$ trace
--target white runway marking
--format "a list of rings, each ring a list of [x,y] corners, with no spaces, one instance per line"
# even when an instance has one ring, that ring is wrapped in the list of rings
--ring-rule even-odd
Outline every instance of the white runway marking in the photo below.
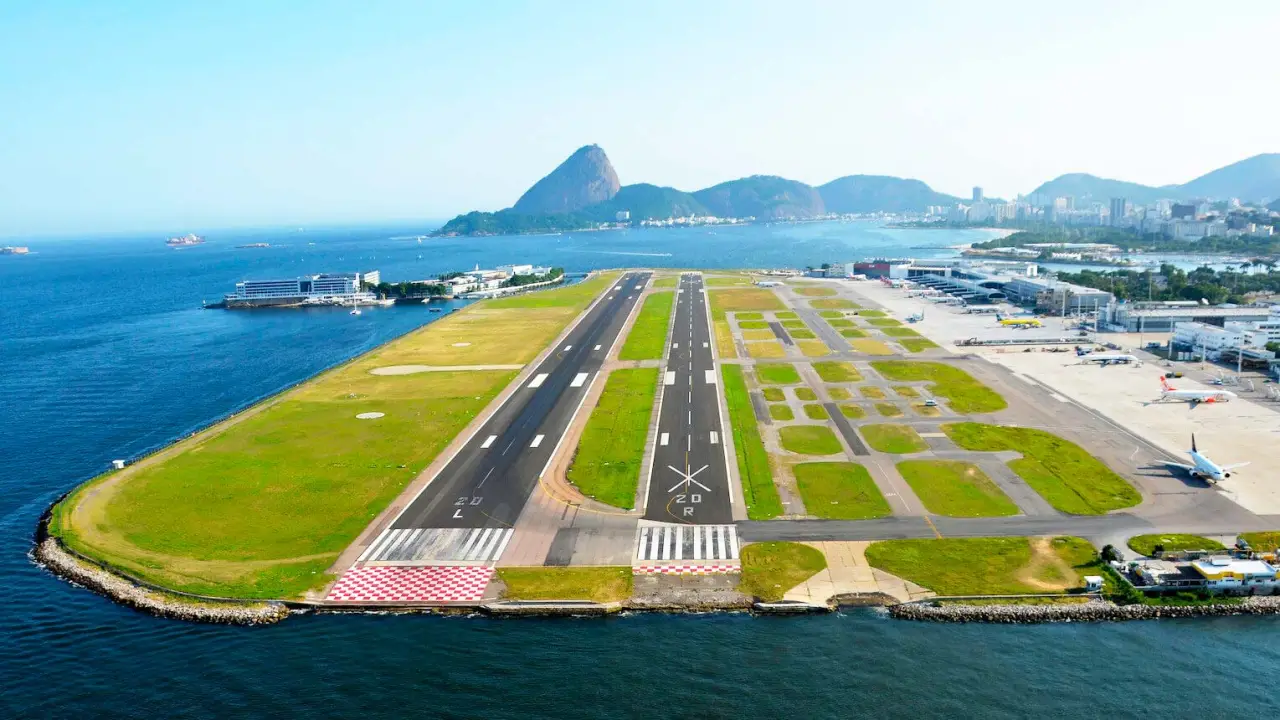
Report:
[[[533,448],[539,447],[543,440],[545,436],[541,434],[538,435],[537,434],[529,446]]]
[[[567,352],[568,351],[572,348],[572,345],[568,345],[563,348],[563,351]]]
[[[705,370],[705,382],[708,384],[715,384],[716,382],[714,370]]]
[[[679,343],[673,343],[672,347],[674,348],[672,349],[678,349],[679,347]]]
[[[1061,395],[1056,393],[1050,393],[1051,397],[1060,402],[1066,403],[1070,401]]]
[[[669,433],[663,432],[660,436],[660,446],[667,446],[669,442]]]
[[[492,446],[497,437],[496,435],[489,435],[484,441],[481,446],[482,449],[486,449]]]
[[[594,351],[598,351],[601,349],[601,345],[597,344],[594,348]]]
[[[713,445],[718,444],[719,437],[717,432],[711,430],[710,435],[710,443]]]
[[[703,342],[702,345],[703,348],[709,348],[709,344],[707,342]]]
[[[571,387],[581,387],[585,382],[588,376],[588,373],[578,373],[574,379],[571,383]]]
[[[673,371],[667,371],[664,375],[664,385],[674,385],[676,377],[676,373]]]
[[[549,374],[547,373],[538,373],[535,377],[527,386],[529,388],[538,388],[544,383],[547,378]]]

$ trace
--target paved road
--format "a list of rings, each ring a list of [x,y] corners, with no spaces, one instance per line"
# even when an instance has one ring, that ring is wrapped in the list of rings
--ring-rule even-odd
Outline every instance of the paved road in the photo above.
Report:
[[[670,340],[671,345],[663,378],[657,442],[648,489],[645,518],[652,521],[698,524],[732,523],[732,512],[719,409],[719,379],[714,365],[703,281],[701,274],[682,274],[680,281]]]
[[[508,528],[514,525],[521,511],[617,337],[650,274],[632,273],[624,274],[552,354],[548,356],[482,428],[392,524],[392,529],[423,528]]]

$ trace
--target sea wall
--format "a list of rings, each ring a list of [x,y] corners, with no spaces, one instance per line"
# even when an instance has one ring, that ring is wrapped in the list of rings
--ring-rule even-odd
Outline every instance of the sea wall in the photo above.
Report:
[[[1269,615],[1280,614],[1280,596],[1250,597],[1239,603],[1177,606],[1133,605],[1117,605],[1108,601],[1096,600],[1075,604],[1041,604],[975,605],[956,602],[922,602],[899,604],[887,609],[892,617],[909,620],[944,622],[972,622],[1013,624],[1024,623],[1108,621],[1241,615]]]
[[[141,586],[70,553],[55,538],[47,537],[38,542],[32,553],[33,560],[54,574],[64,579],[87,588],[124,605],[161,617],[196,622],[242,625],[262,625],[278,622],[289,615],[288,607],[278,602],[240,602],[196,599],[162,592]]]

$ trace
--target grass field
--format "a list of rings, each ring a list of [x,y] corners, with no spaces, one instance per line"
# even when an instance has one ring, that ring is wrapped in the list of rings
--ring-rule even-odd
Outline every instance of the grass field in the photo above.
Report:
[[[876,386],[862,386],[858,388],[861,395],[866,398],[873,399],[881,399],[885,398],[885,394],[883,390]]]
[[[633,507],[640,474],[640,468],[657,388],[659,369],[655,368],[616,369],[609,374],[601,398],[589,417],[566,477],[586,496],[615,507],[629,509]]]
[[[756,329],[741,330],[743,342],[768,341],[774,341],[776,337],[772,330],[766,329],[762,330]]]
[[[874,361],[871,366],[885,378],[894,382],[928,381],[933,383],[929,388],[931,395],[946,398],[951,409],[960,413],[989,413],[1007,408],[1007,404],[1002,397],[976,380],[964,370],[942,363],[915,361]]]
[[[830,350],[825,343],[819,340],[797,339],[796,345],[805,357],[823,357],[830,354]]]
[[[678,285],[679,276],[669,276],[657,278],[652,282],[652,287],[656,289],[675,289]]]
[[[919,540],[890,540],[873,543],[867,548],[866,556],[870,565],[928,588],[942,595],[1003,595],[1060,592],[1081,586],[1083,574],[1091,573],[1096,554],[1087,541],[1075,537],[1033,538],[1010,537],[1006,538],[954,538]]]
[[[821,298],[809,301],[812,308],[820,310],[831,310],[854,309],[860,307],[849,300],[841,298]]]
[[[808,387],[799,387],[794,390],[797,399],[804,401],[813,401],[817,399],[815,391]]]
[[[623,601],[631,596],[633,585],[632,567],[521,567],[499,568],[496,575],[507,587],[501,598],[508,600],[539,601],[564,600],[582,600],[602,603]]]
[[[50,530],[75,551],[159,586],[198,594],[250,598],[292,598],[330,581],[324,571],[357,536],[516,375],[510,371],[440,372],[393,376],[370,375],[372,368],[403,364],[443,365],[529,362],[616,277],[616,273],[554,290],[477,303],[392,342],[118,472],[103,475],[78,489],[56,508]],[[357,420],[354,415],[369,411],[386,413],[376,420]],[[473,344],[456,349],[451,343],[465,341]]]
[[[847,388],[833,386],[827,389],[828,396],[834,401],[843,401],[851,399],[851,394]]]
[[[941,415],[941,412],[939,408],[935,406],[929,406],[924,403],[913,403],[911,406],[913,411],[924,417],[937,417]]]
[[[763,385],[787,385],[800,383],[799,373],[793,365],[781,363],[773,364],[756,364],[755,369],[757,380]]]
[[[860,329],[854,328],[844,328],[839,330],[840,336],[851,339],[862,338],[867,337],[867,333]]]
[[[722,370],[722,379],[733,437],[737,465],[741,479],[749,519],[764,520],[779,516],[783,511],[777,490],[773,483],[769,458],[761,438],[741,367],[734,365],[723,365]]]
[[[895,319],[887,318],[869,318],[868,321],[870,325],[882,328],[893,328],[901,326],[901,322]]]
[[[900,343],[907,351],[915,353],[930,349],[938,348],[939,346],[928,339],[920,338],[906,338],[899,340]]]
[[[824,382],[833,383],[858,382],[862,380],[862,376],[851,362],[840,361],[813,362],[812,366],[815,371]]]
[[[750,287],[753,283],[746,277],[741,276],[723,277],[712,276],[705,278],[704,283],[705,287],[730,287],[739,286]]]
[[[755,342],[745,343],[749,357],[760,359],[779,359],[785,357],[785,350],[780,341],[767,341],[765,342]]]
[[[830,429],[824,426],[804,425],[796,425],[779,428],[779,436],[782,447],[791,452],[804,455],[829,455],[842,453],[842,447],[837,439]]]
[[[769,405],[770,416],[773,420],[784,421],[789,421],[794,419],[794,413],[790,406],[784,403],[778,403]]]
[[[1150,535],[1141,535],[1130,538],[1127,543],[1129,548],[1144,556],[1153,556],[1157,545],[1162,546],[1163,551],[1202,550],[1224,550],[1225,546],[1218,541],[1196,535],[1184,534],[1154,534]]]
[[[798,287],[793,290],[796,294],[809,297],[826,297],[833,296],[837,294],[835,290],[831,288],[817,286],[819,287]]]
[[[872,355],[891,355],[895,353],[888,345],[881,341],[869,339],[855,339],[850,341],[850,345],[854,351]]]
[[[869,318],[883,318],[888,314],[883,311],[871,309],[867,309],[865,310],[861,310],[857,313],[860,317]]]
[[[619,353],[619,359],[631,361],[636,360],[662,359],[666,343],[670,318],[676,293],[669,291],[651,293],[646,299],[626,340]]]
[[[769,324],[767,321],[759,320],[740,320],[738,323],[739,328],[743,330],[769,330]]]
[[[834,328],[850,328],[857,327],[853,321],[845,319],[831,319],[826,322]]]
[[[788,331],[793,340],[799,341],[802,340],[812,340],[816,338],[815,333],[807,329],[796,329]]]
[[[774,315],[777,320],[793,320],[798,318],[797,313],[790,311],[782,311],[778,312],[775,312]]]
[[[762,392],[765,400],[772,402],[779,402],[785,400],[785,395],[782,389],[777,387],[763,387]]]
[[[1070,514],[1093,515],[1136,505],[1142,500],[1140,494],[1125,480],[1079,446],[1053,434],[1038,429],[986,425],[977,423],[944,424],[941,429],[958,445],[966,450],[987,451],[1015,450],[1023,454],[1023,458],[1008,462],[1009,466],[1056,509]]]
[[[764,318],[763,313],[759,312],[735,312],[735,318],[740,321],[747,320],[763,320]]]
[[[897,417],[905,414],[898,406],[891,403],[877,403],[875,406],[879,415],[886,417]]]
[[[797,464],[793,468],[799,491],[808,514],[825,519],[858,520],[885,517],[891,514],[891,509],[863,465],[849,462],[818,462]]]
[[[919,392],[913,387],[904,385],[902,386],[895,386],[891,389],[898,395],[903,397],[914,398],[919,397]]]
[[[829,414],[822,404],[814,403],[804,405],[804,412],[807,418],[814,420],[825,420],[829,418]]]
[[[721,357],[735,357],[731,330],[725,313],[780,310],[785,307],[777,296],[770,290],[752,287],[740,288],[707,290],[707,294],[715,333],[717,350]],[[748,352],[753,357],[781,357],[782,348],[779,344],[776,350],[768,347],[753,347],[748,344]]]
[[[838,319],[844,317],[844,313],[839,311],[833,310],[824,310],[817,313],[820,317],[828,319]]]
[[[1272,552],[1280,548],[1280,532],[1276,531],[1269,532],[1254,532],[1241,534],[1240,537],[1248,543],[1253,550],[1260,552]]]
[[[879,452],[894,454],[906,454],[920,452],[928,449],[928,445],[911,426],[896,424],[870,424],[861,426],[857,429],[869,447]]]
[[[797,319],[787,319],[785,320],[779,320],[780,324],[785,328],[790,329],[799,329],[808,327],[803,320]]]
[[[974,464],[949,460],[908,460],[897,464],[898,471],[930,512],[951,517],[991,517],[1016,515],[1020,510],[992,480]]]
[[[920,334],[911,328],[903,327],[881,327],[880,330],[887,336],[897,338],[920,337]]]
[[[826,559],[819,550],[804,544],[787,542],[766,542],[748,544],[741,549],[742,570],[738,588],[740,592],[767,602],[780,600],[788,591],[827,567]]]
[[[842,404],[840,407],[841,413],[844,417],[852,419],[859,419],[865,417],[865,411],[860,406],[852,404]]]

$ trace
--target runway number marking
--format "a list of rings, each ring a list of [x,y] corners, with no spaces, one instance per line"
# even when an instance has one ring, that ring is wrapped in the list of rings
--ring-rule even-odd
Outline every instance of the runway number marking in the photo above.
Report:
[[[455,511],[452,517],[458,519],[462,519],[462,508],[469,506],[477,506],[481,504],[483,499],[482,496],[461,496],[454,502]]]
[[[548,373],[538,373],[535,377],[528,385],[527,387],[532,388],[537,388],[541,386],[545,381],[549,375]]]
[[[497,437],[496,435],[489,435],[484,441],[481,446],[482,449],[486,449],[492,446]]]

